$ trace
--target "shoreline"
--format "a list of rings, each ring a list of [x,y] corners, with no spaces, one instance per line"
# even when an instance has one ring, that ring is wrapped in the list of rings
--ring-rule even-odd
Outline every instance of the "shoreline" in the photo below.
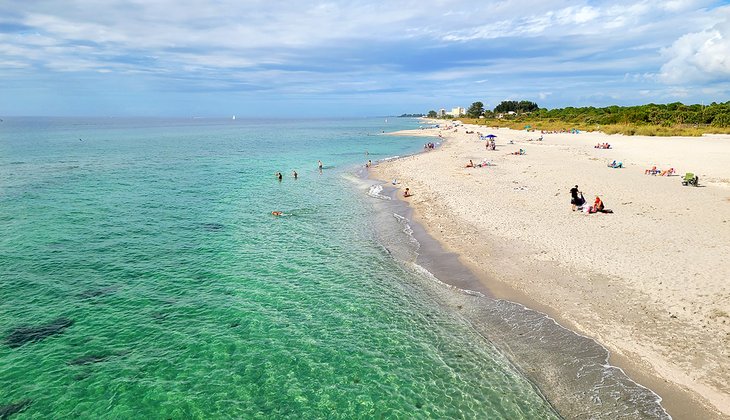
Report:
[[[377,179],[389,179],[397,177],[412,186],[417,195],[407,201],[413,212],[413,222],[418,224],[448,251],[458,255],[459,261],[478,277],[487,290],[495,297],[519,303],[548,315],[561,325],[595,340],[609,351],[611,364],[624,370],[636,382],[646,386],[663,398],[662,405],[674,418],[724,418],[728,413],[721,414],[723,392],[716,389],[714,407],[702,392],[703,385],[691,387],[676,380],[676,376],[657,371],[656,364],[662,360],[657,354],[647,354],[653,359],[648,362],[641,346],[630,346],[631,334],[618,341],[593,326],[608,315],[587,307],[593,318],[577,316],[575,311],[566,310],[549,299],[550,293],[534,293],[535,285],[525,279],[524,267],[532,276],[584,280],[587,276],[601,291],[617,289],[616,280],[599,272],[587,273],[564,265],[556,258],[532,258],[543,254],[533,250],[534,244],[528,244],[498,235],[474,224],[474,220],[464,221],[462,215],[454,212],[444,200],[448,193],[443,187],[434,192],[428,182],[453,186],[462,179],[472,182],[465,171],[488,171],[493,168],[464,169],[453,166],[449,179],[442,182],[435,177],[420,173],[415,176],[409,172],[418,172],[413,168],[424,167],[450,159],[462,162],[470,156],[463,153],[464,149],[455,150],[452,143],[464,141],[464,127],[459,127],[461,133],[444,132],[436,129],[412,130],[397,134],[435,137],[440,131],[444,136],[444,147],[434,152],[423,153],[375,165],[369,177]],[[516,137],[526,137],[529,133],[509,131],[517,142],[512,148],[534,145]],[[723,181],[720,175],[703,173],[704,179]],[[621,322],[609,319],[611,325],[622,327]],[[567,289],[563,283],[558,291],[564,295]],[[485,153],[472,147],[474,156]],[[467,127],[473,130],[484,130],[484,127]],[[519,269],[515,269],[514,260],[519,261]],[[560,147],[570,152],[573,147]],[[567,299],[562,304],[576,303]],[[611,143],[615,136],[606,136]],[[500,136],[508,130],[499,129]],[[480,251],[474,252],[476,242]],[[473,142],[482,148],[484,143]],[[604,317],[594,318],[597,312]],[[585,159],[582,153],[574,154]],[[499,162],[498,167],[509,163]],[[589,218],[602,217],[593,214]],[[442,279],[449,284],[449,278]]]

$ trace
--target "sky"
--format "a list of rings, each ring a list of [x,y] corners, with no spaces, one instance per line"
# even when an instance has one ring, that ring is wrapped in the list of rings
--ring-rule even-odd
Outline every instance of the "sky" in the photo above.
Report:
[[[469,105],[479,100],[490,110],[504,100],[530,100],[542,107],[633,105],[652,103],[706,103],[730,101],[730,0],[633,0],[585,1],[567,0],[391,1],[125,0],[0,0],[0,116],[27,115],[70,116],[174,116],[307,117],[396,115]]]

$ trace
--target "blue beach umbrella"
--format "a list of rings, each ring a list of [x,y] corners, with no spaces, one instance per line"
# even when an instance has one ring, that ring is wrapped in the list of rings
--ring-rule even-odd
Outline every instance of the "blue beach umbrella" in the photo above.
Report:
[[[496,135],[490,134],[484,137],[492,139],[497,137]]]

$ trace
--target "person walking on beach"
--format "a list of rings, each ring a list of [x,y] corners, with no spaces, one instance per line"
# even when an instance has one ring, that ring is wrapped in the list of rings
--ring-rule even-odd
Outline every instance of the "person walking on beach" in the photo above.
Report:
[[[585,201],[582,197],[582,192],[579,191],[579,189],[578,185],[576,185],[570,190],[571,196],[571,200],[572,210],[575,211],[578,206],[582,206],[583,205]]]

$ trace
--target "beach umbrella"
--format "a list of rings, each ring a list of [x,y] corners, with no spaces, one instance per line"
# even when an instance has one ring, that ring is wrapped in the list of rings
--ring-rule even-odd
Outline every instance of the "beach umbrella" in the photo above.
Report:
[[[484,137],[492,139],[497,137],[497,136],[492,134],[488,134],[488,135]]]

